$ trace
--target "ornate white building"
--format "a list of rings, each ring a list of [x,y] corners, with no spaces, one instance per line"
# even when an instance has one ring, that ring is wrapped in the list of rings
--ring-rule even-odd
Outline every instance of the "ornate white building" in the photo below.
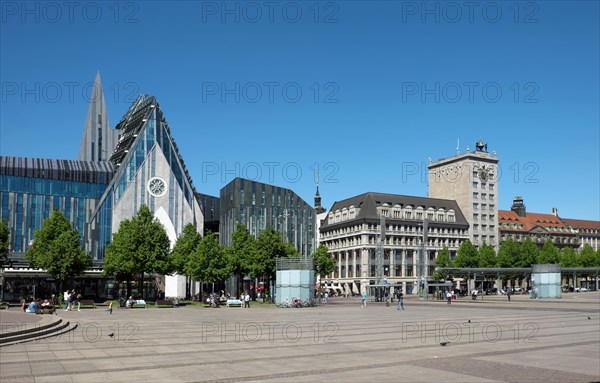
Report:
[[[431,279],[435,266],[434,260],[443,248],[447,247],[453,259],[461,243],[469,238],[468,233],[469,226],[459,207],[455,201],[449,200],[369,192],[335,203],[327,214],[320,230],[320,243],[328,246],[329,254],[336,259],[336,270],[323,280],[329,287],[342,293],[359,293],[366,290],[369,286],[384,285],[394,289],[401,288],[405,294],[417,293],[417,285],[423,279]]]

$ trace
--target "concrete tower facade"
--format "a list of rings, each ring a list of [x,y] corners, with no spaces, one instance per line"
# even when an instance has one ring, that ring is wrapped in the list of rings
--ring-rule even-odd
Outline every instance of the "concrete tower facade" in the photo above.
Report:
[[[472,153],[467,147],[467,152],[453,157],[430,162],[428,167],[429,181],[429,197],[455,200],[469,223],[469,236],[472,243],[476,246],[480,246],[484,243],[491,245],[497,250],[499,246],[498,225],[498,159],[494,151],[491,155],[487,150],[487,146],[481,139],[475,145],[476,149]]]

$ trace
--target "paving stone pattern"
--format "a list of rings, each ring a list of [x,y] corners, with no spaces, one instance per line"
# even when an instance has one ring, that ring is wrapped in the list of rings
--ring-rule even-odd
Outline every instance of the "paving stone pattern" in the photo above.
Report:
[[[500,297],[488,297],[476,302],[464,299],[448,304],[436,301],[420,301],[412,297],[405,299],[406,310],[398,311],[394,305],[372,304],[363,309],[358,298],[331,298],[328,304],[314,308],[288,309],[260,306],[249,309],[188,307],[160,309],[115,309],[112,316],[102,309],[58,313],[60,317],[79,324],[75,331],[58,337],[0,348],[0,382],[201,382],[433,382],[600,382],[600,293],[566,294],[560,301],[533,301],[517,295],[510,303]],[[3,329],[8,328],[19,318],[9,311],[10,315],[0,314]]]

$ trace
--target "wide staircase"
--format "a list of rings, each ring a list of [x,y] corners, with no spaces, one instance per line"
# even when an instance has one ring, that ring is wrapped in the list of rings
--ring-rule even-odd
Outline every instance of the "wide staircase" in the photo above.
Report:
[[[11,313],[3,310],[0,314],[0,320],[1,324],[0,331],[0,347],[1,347],[58,336],[77,329],[77,323],[72,324],[67,320],[65,320],[55,315],[42,315],[40,320],[32,321],[28,319],[37,319],[41,317],[34,314]]]

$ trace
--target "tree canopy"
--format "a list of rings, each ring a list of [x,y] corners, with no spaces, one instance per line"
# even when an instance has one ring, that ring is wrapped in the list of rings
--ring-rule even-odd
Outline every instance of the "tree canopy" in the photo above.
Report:
[[[556,264],[560,263],[560,250],[556,248],[551,240],[547,239],[538,254],[537,261],[536,259],[537,264]]]
[[[0,270],[6,267],[10,264],[9,255],[9,229],[7,223],[3,220],[0,219]]]
[[[191,256],[190,261],[187,265],[187,273],[194,279],[209,283],[223,281],[230,275],[230,270],[224,247],[220,244],[217,236],[209,231],[201,240],[196,250]]]
[[[467,241],[462,242],[458,250],[454,263],[455,267],[469,268],[478,267],[479,263],[478,255],[477,250],[469,240],[465,240]]]
[[[92,265],[92,260],[90,256],[84,252],[80,244],[79,232],[71,226],[66,217],[59,210],[54,210],[49,218],[45,220],[40,230],[36,230],[34,234],[34,242],[27,252],[27,257],[30,263],[35,267],[44,269],[60,282],[82,274],[86,269]]]
[[[117,273],[128,276],[139,274],[140,278],[140,288],[139,292],[143,294],[142,289],[144,277],[144,273],[154,273],[167,274],[173,271],[170,260],[170,241],[163,227],[146,205],[142,205],[135,217],[122,221],[106,251],[104,267],[104,274],[111,275]]]
[[[322,278],[334,271],[336,266],[336,262],[334,258],[328,254],[328,249],[326,245],[321,244],[312,255],[315,272],[318,275]]]
[[[496,253],[493,246],[484,243],[478,250],[478,258],[479,267],[485,268],[489,268],[496,267],[497,261]]]

